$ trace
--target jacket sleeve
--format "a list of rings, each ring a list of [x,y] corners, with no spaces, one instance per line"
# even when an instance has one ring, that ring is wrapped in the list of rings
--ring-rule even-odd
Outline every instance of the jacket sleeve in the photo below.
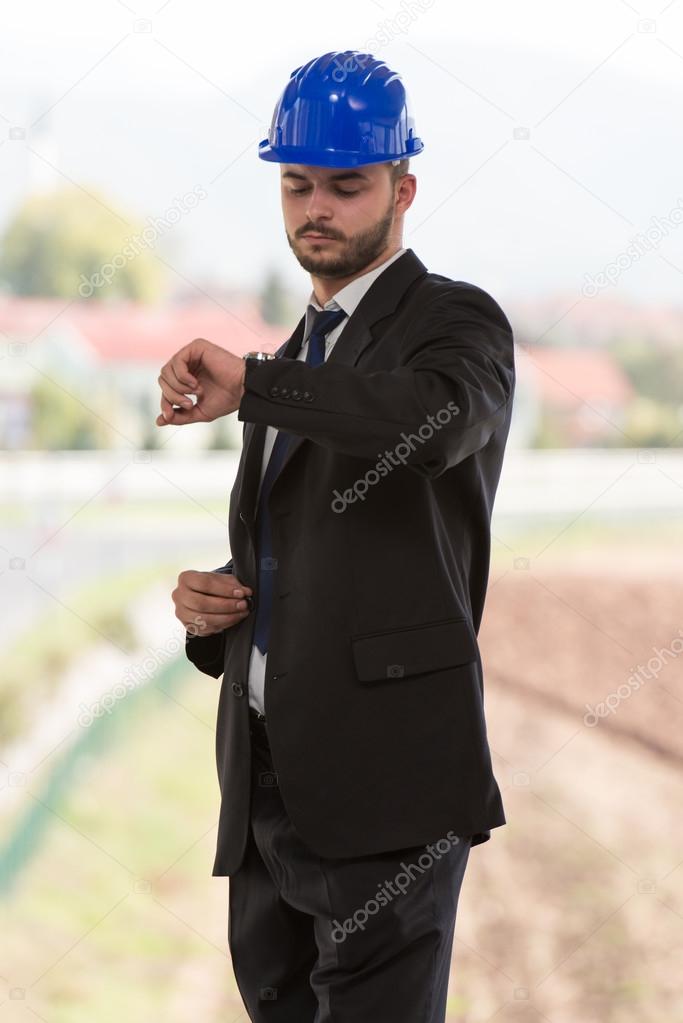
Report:
[[[200,670],[217,678],[223,673],[225,646],[225,629],[220,632],[205,636],[194,636],[186,632],[185,652],[188,659]],[[233,562],[231,558],[226,565],[213,571],[224,574],[233,574]]]
[[[257,365],[250,361],[246,364],[243,394],[237,419],[270,425],[349,455],[364,458],[404,465],[423,476],[436,477],[485,445],[495,430],[504,423],[513,394],[515,374],[513,331],[503,311],[488,293],[473,285],[459,282],[423,309],[406,332],[398,351],[396,369],[369,371],[330,360],[314,368],[299,360],[280,358]]]

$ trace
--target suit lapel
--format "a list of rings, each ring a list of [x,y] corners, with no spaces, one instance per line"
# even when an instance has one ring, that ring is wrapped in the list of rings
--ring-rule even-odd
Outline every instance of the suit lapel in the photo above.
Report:
[[[371,328],[377,321],[394,312],[399,301],[409,286],[419,277],[427,273],[427,269],[410,248],[391,264],[373,283],[347,321],[326,361],[351,366],[355,365],[363,351],[373,339]],[[256,497],[258,492],[266,429],[266,424],[246,423],[243,446],[242,477],[238,501],[243,521],[254,523],[256,511]],[[295,358],[300,348],[305,326],[305,314],[290,337],[275,354],[279,358]],[[280,477],[294,455],[307,438],[292,435],[276,481]]]

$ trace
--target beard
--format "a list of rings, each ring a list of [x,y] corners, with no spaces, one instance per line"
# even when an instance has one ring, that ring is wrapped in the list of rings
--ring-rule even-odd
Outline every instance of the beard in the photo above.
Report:
[[[301,267],[306,271],[324,279],[344,278],[357,274],[377,258],[386,247],[394,221],[393,198],[387,211],[375,225],[347,239],[340,241],[341,252],[331,256],[322,246],[316,253],[315,242],[305,242],[310,248],[303,252],[299,241],[294,239],[286,232],[287,240]],[[330,237],[336,237],[323,229],[320,233]],[[301,232],[314,230],[310,224]]]

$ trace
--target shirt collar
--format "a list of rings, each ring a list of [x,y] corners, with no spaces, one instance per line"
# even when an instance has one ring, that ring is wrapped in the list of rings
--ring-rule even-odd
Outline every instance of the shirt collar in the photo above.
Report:
[[[383,271],[406,251],[405,247],[400,249],[381,264],[366,273],[359,276],[346,285],[322,306],[318,302],[312,289],[310,294],[306,311],[304,338],[307,338],[310,332],[315,314],[323,309],[328,310],[337,310],[341,309],[350,317],[370,287]]]

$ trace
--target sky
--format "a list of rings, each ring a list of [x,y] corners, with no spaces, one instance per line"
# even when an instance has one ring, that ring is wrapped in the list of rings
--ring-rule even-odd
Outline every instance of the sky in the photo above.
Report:
[[[143,2],[62,0],[59,5],[27,0],[4,11],[0,53],[0,231],[29,191],[72,181],[87,194],[102,192],[113,207],[134,218],[163,217],[187,194],[201,189],[207,194],[157,242],[179,284],[257,288],[269,266],[278,269],[293,292],[307,298],[311,283],[289,249],[281,220],[278,166],[258,159],[258,142],[266,136],[274,106],[292,70],[327,50],[355,49],[375,54],[403,76],[423,151],[411,161],[418,193],[405,221],[404,241],[433,272],[480,285],[502,302],[561,293],[586,298],[591,281],[602,280],[599,293],[648,304],[680,305],[683,292],[683,146],[680,129],[683,94],[683,1],[633,4],[620,0],[566,4],[493,0],[467,4],[440,0],[365,0],[334,7],[311,2],[226,5],[200,0]],[[598,276],[609,267],[619,267],[610,284]]]

